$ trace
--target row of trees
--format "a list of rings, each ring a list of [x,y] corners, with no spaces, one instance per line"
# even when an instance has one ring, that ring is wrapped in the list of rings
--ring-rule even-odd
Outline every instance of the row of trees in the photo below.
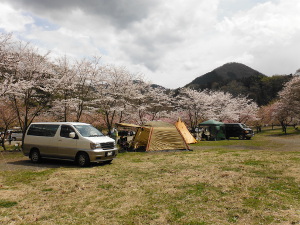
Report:
[[[214,119],[222,121],[248,122],[260,120],[257,116],[258,107],[254,102],[243,96],[234,97],[230,94],[218,91],[197,91],[186,88],[175,90],[169,90],[152,85],[144,80],[141,75],[128,72],[125,68],[102,64],[100,57],[93,57],[76,60],[63,56],[52,60],[49,53],[40,54],[40,50],[30,44],[14,40],[12,34],[0,34],[0,96],[1,100],[0,108],[1,126],[5,130],[13,126],[19,126],[24,132],[32,121],[79,121],[92,123],[100,128],[104,128],[110,131],[116,122],[129,122],[141,124],[150,120],[165,120],[173,123],[180,116],[191,128],[195,128],[199,122],[208,119]]]
[[[257,123],[260,124],[280,124],[284,133],[288,132],[287,131],[287,126],[292,125],[297,129],[299,128],[295,127],[299,124],[300,118],[300,75],[299,77],[300,70],[298,70],[291,80],[285,84],[283,90],[279,92],[278,100],[266,106],[261,107],[258,114],[258,118]]]

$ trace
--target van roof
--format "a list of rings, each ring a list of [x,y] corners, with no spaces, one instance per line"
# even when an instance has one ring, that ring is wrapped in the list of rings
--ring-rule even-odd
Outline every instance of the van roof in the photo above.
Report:
[[[35,122],[30,124],[46,124],[61,125],[91,125],[87,123],[77,122]]]

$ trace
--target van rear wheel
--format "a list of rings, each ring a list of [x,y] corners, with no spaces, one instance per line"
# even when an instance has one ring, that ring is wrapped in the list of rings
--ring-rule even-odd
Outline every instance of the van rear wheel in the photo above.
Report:
[[[87,153],[83,152],[82,152],[78,154],[77,159],[77,164],[81,167],[86,167],[90,165],[90,159]]]
[[[35,149],[33,151],[32,149],[30,156],[31,162],[36,163],[37,163],[41,162],[41,158],[39,150]]]

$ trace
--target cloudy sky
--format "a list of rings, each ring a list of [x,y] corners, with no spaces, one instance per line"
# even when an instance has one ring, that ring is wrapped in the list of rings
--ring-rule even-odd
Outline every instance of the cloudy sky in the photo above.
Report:
[[[269,76],[277,74],[294,74],[300,67],[300,0],[294,0],[150,0],[0,0],[0,32],[6,33],[11,32],[20,39],[29,41],[43,50],[51,50],[53,57],[65,55],[73,58],[88,57],[96,55],[101,56],[103,64],[113,64],[117,66],[125,66],[129,72],[143,74],[145,79],[168,88],[182,87],[197,77],[206,73],[228,62],[240,62]]]

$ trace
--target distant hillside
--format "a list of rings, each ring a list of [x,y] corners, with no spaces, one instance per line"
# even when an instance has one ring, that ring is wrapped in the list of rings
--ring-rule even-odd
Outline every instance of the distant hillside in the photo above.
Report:
[[[195,89],[204,89],[206,88],[215,89],[221,86],[225,85],[231,81],[249,77],[252,76],[266,76],[261,73],[243,64],[239,63],[231,62],[233,63],[227,63],[222,66],[215,69],[214,70],[203,75],[198,77],[184,87],[189,87]]]
[[[207,89],[218,90],[231,93],[235,96],[242,95],[247,96],[255,101],[259,105],[265,105],[271,102],[277,97],[277,93],[281,90],[285,82],[289,81],[293,77],[290,75],[278,75],[269,77],[241,63],[229,63],[217,68],[210,72],[196,78],[190,83],[185,86],[196,90],[202,90]]]

